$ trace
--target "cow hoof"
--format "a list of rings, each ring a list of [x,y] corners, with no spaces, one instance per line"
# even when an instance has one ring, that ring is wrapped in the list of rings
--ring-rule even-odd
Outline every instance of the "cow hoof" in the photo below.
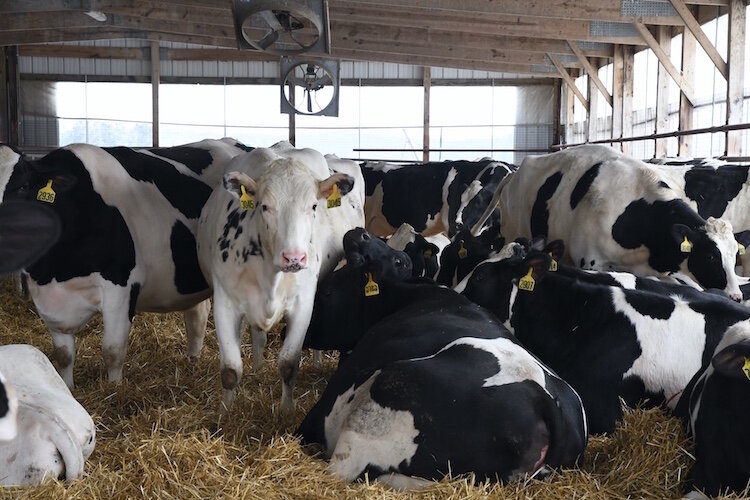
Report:
[[[221,371],[221,381],[223,389],[235,391],[239,381],[239,376],[235,370],[231,368],[223,368]]]

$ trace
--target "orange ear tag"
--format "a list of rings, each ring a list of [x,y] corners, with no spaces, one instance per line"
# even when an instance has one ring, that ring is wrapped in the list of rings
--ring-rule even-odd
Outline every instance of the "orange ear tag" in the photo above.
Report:
[[[327,208],[331,208],[340,207],[342,198],[339,192],[337,184],[334,184],[331,195],[328,196],[327,201]]]
[[[245,210],[249,210],[254,209],[255,206],[253,197],[247,192],[245,186],[241,184],[241,192],[242,194],[240,198],[240,203],[241,207]]]
[[[530,267],[528,273],[523,277],[519,281],[519,289],[526,291],[532,292],[535,287],[535,281],[532,275],[533,271],[533,267]]]

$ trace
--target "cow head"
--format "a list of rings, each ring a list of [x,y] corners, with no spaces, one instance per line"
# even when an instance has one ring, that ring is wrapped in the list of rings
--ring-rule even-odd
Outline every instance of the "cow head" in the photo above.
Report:
[[[376,274],[386,279],[404,280],[412,275],[412,263],[409,257],[405,252],[393,249],[380,239],[373,236],[363,228],[356,228],[349,231],[344,235],[343,244],[348,266],[356,269],[371,265]]]
[[[262,220],[258,226],[259,234],[263,247],[272,257],[273,264],[283,272],[295,272],[307,268],[309,255],[313,249],[314,223],[319,211],[327,209],[326,201],[337,189],[339,196],[344,196],[352,189],[354,182],[353,178],[345,174],[336,173],[323,180],[316,180],[307,167],[297,160],[285,158],[281,158],[274,161],[265,173],[256,180],[241,172],[230,172],[224,175],[224,187],[234,196],[242,201],[244,196],[252,198],[253,217],[261,216]]]
[[[3,201],[10,200],[27,200],[34,201],[38,199],[39,191],[48,186],[58,195],[71,190],[78,183],[75,175],[66,169],[67,162],[59,157],[73,154],[66,150],[56,150],[38,161],[32,161],[9,146],[0,144],[0,189]]]
[[[682,224],[673,224],[672,229],[672,235],[674,242],[687,257],[682,264],[682,271],[692,275],[702,287],[722,290],[731,298],[736,301],[740,301],[742,296],[734,269],[738,250],[738,245],[733,233],[731,224],[721,219],[709,217],[706,222],[704,227],[694,229]]]
[[[28,267],[43,255],[59,238],[61,231],[61,226],[58,218],[54,212],[42,204],[18,201],[8,201],[0,204],[0,275],[10,273]]]
[[[458,232],[452,239],[451,243],[445,247],[441,253],[440,260],[440,271],[436,280],[436,283],[447,286],[454,286],[458,283],[478,264],[487,258],[491,252],[491,247],[485,243],[486,239],[473,236],[468,228]]]

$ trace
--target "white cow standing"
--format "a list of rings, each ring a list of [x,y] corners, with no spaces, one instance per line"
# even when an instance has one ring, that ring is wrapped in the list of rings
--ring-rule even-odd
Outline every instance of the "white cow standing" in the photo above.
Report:
[[[288,331],[278,358],[282,381],[281,411],[287,415],[293,412],[294,402],[292,393],[304,338],[310,319],[319,276],[333,268],[343,254],[342,237],[347,230],[364,224],[364,184],[360,173],[356,178],[346,173],[331,173],[327,159],[312,149],[295,149],[285,142],[268,148],[261,148],[237,157],[227,166],[223,186],[216,188],[203,209],[198,228],[198,256],[202,271],[213,288],[214,316],[220,353],[220,364],[224,406],[230,407],[242,374],[242,362],[239,342],[243,317],[248,323],[252,332],[254,365],[259,366],[267,331],[285,317]],[[346,163],[338,164],[330,158],[333,168],[347,169]]]

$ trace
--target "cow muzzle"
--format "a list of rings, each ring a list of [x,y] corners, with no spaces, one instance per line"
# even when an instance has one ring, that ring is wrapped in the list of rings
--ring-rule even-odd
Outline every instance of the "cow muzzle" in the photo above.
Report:
[[[306,268],[307,266],[307,254],[303,251],[281,251],[280,267],[283,272],[296,272]]]

